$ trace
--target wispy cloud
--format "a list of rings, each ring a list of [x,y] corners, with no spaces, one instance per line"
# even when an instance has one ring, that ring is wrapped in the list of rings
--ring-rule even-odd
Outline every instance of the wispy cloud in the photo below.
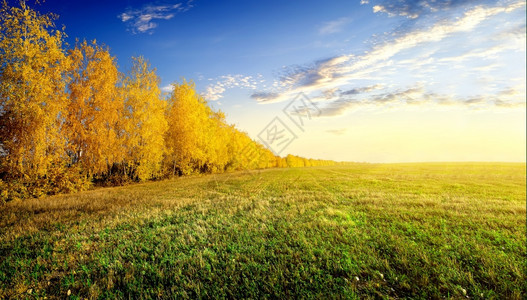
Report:
[[[502,44],[484,49],[473,49],[464,53],[460,55],[445,57],[438,60],[438,62],[446,62],[450,63],[453,62],[457,63],[469,60],[470,59],[476,59],[480,60],[484,59],[495,58],[499,56],[503,51],[511,49],[515,49],[516,45],[510,44]]]
[[[521,23],[501,31],[494,37],[497,39],[512,38],[521,40],[525,40],[526,34],[526,24],[527,23],[523,22]]]
[[[319,29],[319,33],[323,35],[331,34],[336,33],[342,31],[343,27],[351,22],[351,19],[346,17],[345,17],[335,20],[323,23],[322,25]]]
[[[142,8],[138,9],[129,8],[118,16],[120,20],[128,25],[132,33],[153,33],[153,30],[159,25],[155,22],[158,20],[168,20],[173,18],[176,13],[186,11],[192,8],[192,0],[185,2],[170,3],[164,4],[145,4]]]
[[[346,128],[342,128],[340,129],[332,129],[326,130],[326,132],[336,135],[342,135],[346,133],[347,129]]]
[[[203,92],[203,97],[207,100],[215,101],[223,97],[224,92],[228,89],[235,88],[256,89],[258,83],[257,79],[252,76],[246,76],[238,74],[234,75],[224,75],[219,77],[215,79],[208,79],[215,82],[207,86],[204,93]]]
[[[355,95],[370,92],[374,90],[379,89],[383,87],[383,85],[379,84],[375,84],[377,85],[367,86],[365,87],[355,88],[341,92],[341,95]]]
[[[349,110],[355,107],[358,107],[362,105],[361,101],[350,99],[339,99],[334,101],[333,101],[321,108],[320,107],[321,112],[320,117],[329,117],[338,116],[342,115]]]
[[[259,101],[264,101],[262,102],[274,100],[280,96],[278,93],[270,92],[254,92],[251,96],[252,99]]]
[[[501,66],[502,60],[509,52],[525,53],[525,35],[518,30],[518,26],[511,22],[508,29],[502,30],[501,39],[495,40],[484,27],[506,18],[504,15],[525,7],[525,1],[513,0],[490,5],[477,6],[438,20],[421,28],[413,27],[405,32],[399,32],[390,40],[373,45],[370,51],[359,54],[345,54],[314,62],[306,65],[287,68],[278,77],[271,90],[257,91],[251,97],[261,103],[279,102],[289,100],[300,92],[307,94],[315,101],[325,101],[326,106],[322,108],[322,115],[329,116],[339,115],[352,108],[367,105],[406,105],[433,104],[470,106],[485,105],[506,107],[495,91],[481,90],[482,95],[470,95],[470,90],[459,94],[454,91],[447,95],[440,94],[431,87],[440,75],[450,74],[446,82],[459,84],[452,75],[452,69],[461,68],[463,74],[454,73],[457,78],[469,75],[473,82],[479,80],[482,71],[487,72]],[[402,77],[409,81],[406,85],[413,87],[405,90],[399,90],[389,83],[399,82]],[[453,39],[480,38],[479,43],[452,44]],[[524,100],[520,99],[505,102],[511,107]],[[500,14],[503,19],[492,19]],[[476,31],[480,34],[479,38],[473,36]],[[507,84],[507,79],[503,78],[502,85]],[[447,50],[444,45],[453,45]],[[439,73],[440,68],[447,73]],[[316,92],[321,96],[313,96]],[[490,78],[495,75],[489,73]]]
[[[312,67],[299,68],[283,75],[281,79],[283,82],[290,86],[294,86],[305,87],[323,85],[332,81],[337,78],[342,76],[342,72],[343,64],[349,61],[350,57],[344,55],[316,61]]]
[[[509,87],[496,94],[479,95],[468,97],[460,97],[456,95],[440,94],[428,91],[423,86],[417,86],[405,89],[389,91],[371,96],[360,100],[356,98],[342,97],[328,103],[321,108],[321,117],[330,117],[342,115],[351,109],[357,109],[363,107],[376,107],[381,106],[385,109],[397,109],[405,105],[434,107],[435,106],[462,107],[479,110],[493,107],[500,108],[522,108],[526,107],[525,96],[525,88],[521,86]],[[365,91],[368,87],[358,88]]]
[[[169,84],[171,85],[168,85],[161,87],[161,91],[164,92],[168,93],[173,91],[173,85]]]
[[[415,19],[425,14],[432,13],[443,10],[442,11],[469,4],[474,4],[483,3],[486,1],[480,0],[435,0],[429,1],[425,0],[421,1],[409,0],[386,0],[380,4],[373,6],[373,13],[384,13],[391,17],[396,16],[402,16],[411,19]]]

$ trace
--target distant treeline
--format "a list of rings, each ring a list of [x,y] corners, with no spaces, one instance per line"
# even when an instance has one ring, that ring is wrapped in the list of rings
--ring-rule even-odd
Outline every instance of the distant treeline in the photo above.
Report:
[[[245,169],[334,165],[333,161],[308,159],[290,155],[284,158],[277,156],[226,121],[224,113],[214,111],[196,91],[192,82],[173,83],[173,90],[168,96],[160,91],[160,79],[144,57],[132,57],[132,68],[126,73],[119,72],[115,57],[111,55],[108,48],[93,42],[77,42],[73,49],[66,49],[64,41],[65,33],[54,26],[55,15],[41,15],[22,2],[17,8],[4,2],[0,12],[0,202],[18,198],[38,197],[43,195],[84,190],[94,184],[119,185],[128,182],[149,180],[194,173],[214,173]]]

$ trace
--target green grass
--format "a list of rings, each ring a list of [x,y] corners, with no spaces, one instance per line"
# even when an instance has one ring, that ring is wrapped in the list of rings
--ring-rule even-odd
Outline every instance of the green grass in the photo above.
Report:
[[[456,163],[438,164],[359,164],[351,166],[269,170],[258,172],[200,176],[114,188],[99,189],[81,193],[8,203],[0,208],[0,298],[162,298],[466,298],[520,299],[526,297],[526,164]]]

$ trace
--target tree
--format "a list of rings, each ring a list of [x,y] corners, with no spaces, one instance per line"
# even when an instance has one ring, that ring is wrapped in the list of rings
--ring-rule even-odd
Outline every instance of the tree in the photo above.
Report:
[[[54,28],[55,15],[41,15],[21,2],[19,7],[10,7],[5,0],[0,9],[0,184],[1,188],[0,201],[88,188],[92,180],[104,179],[111,183],[124,178],[144,180],[160,177],[167,170],[172,174],[188,174],[194,172],[222,172],[227,170],[322,165],[335,164],[331,161],[312,160],[290,155],[282,159],[227,122],[223,112],[213,110],[196,91],[194,83],[185,81],[173,85],[173,91],[165,102],[161,97],[160,80],[155,71],[143,57],[132,58],[132,69],[125,75],[119,73],[115,58],[110,55],[108,48],[97,45],[96,41],[79,43],[66,54],[63,48],[64,33]]]
[[[230,141],[230,126],[226,122],[224,113],[220,111],[216,112],[211,112],[209,124],[208,137],[210,153],[209,152],[207,161],[208,169],[205,171],[216,172],[224,172],[230,158],[228,145]]]
[[[105,173],[114,163],[119,161],[121,152],[119,136],[117,130],[122,117],[123,104],[122,99],[118,94],[117,85],[120,76],[114,58],[110,54],[108,49],[97,45],[95,41],[90,44],[84,41],[69,52],[69,57],[71,61],[71,80],[69,84],[69,101],[66,112],[66,123],[68,142],[68,153],[73,164],[78,163],[89,175]]]
[[[168,127],[165,115],[166,103],[161,98],[161,92],[159,86],[160,80],[155,71],[143,57],[134,57],[132,60],[132,67],[130,71],[123,81],[124,112],[123,115],[126,125],[123,127],[125,132],[125,159],[127,163],[135,173],[138,179],[143,180],[157,177],[161,175],[161,164],[166,151],[165,140],[165,134]]]
[[[180,84],[173,84],[173,90],[168,99],[168,107],[167,116],[170,126],[166,136],[170,163],[174,170],[182,174],[188,174],[199,169],[205,163],[207,143],[205,135],[205,128],[208,124],[208,110],[204,100],[195,92],[194,84],[184,81]]]
[[[41,15],[21,2],[20,7],[9,7],[5,1],[0,10],[0,140],[4,154],[0,158],[2,167],[11,176],[29,178],[44,176],[53,167],[59,165],[64,156],[65,141],[63,137],[64,111],[67,97],[65,91],[67,62],[63,47],[64,32],[54,29],[54,15]]]

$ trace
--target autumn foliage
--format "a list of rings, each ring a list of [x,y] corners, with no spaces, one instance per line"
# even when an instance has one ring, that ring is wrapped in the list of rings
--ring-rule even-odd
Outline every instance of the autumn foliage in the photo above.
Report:
[[[144,57],[133,57],[131,70],[124,74],[120,72],[116,60],[105,46],[85,41],[79,42],[71,49],[66,49],[64,41],[65,33],[54,27],[55,15],[42,15],[22,2],[18,8],[4,2],[0,10],[0,201],[87,189],[94,183],[112,185],[197,173],[213,173],[246,169],[281,167],[296,167],[335,164],[331,161],[312,160],[290,155],[285,158],[278,157],[232,125],[227,124],[224,113],[213,110],[196,91],[193,82],[173,83],[173,92],[164,96],[159,87],[160,79]]]

